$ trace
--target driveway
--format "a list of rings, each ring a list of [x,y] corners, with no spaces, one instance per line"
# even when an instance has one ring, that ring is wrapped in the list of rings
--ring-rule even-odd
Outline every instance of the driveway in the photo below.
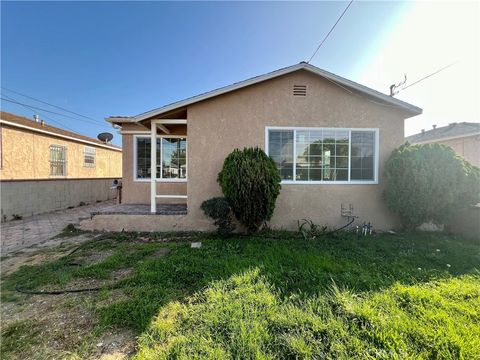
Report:
[[[81,219],[89,218],[91,213],[100,211],[115,204],[115,199],[90,205],[80,206],[75,208],[56,211],[24,218],[25,219],[6,222],[1,224],[1,255],[4,256],[21,251],[27,251],[44,247],[53,246],[65,242],[65,239],[53,239],[51,238],[60,233],[68,224],[78,224]]]

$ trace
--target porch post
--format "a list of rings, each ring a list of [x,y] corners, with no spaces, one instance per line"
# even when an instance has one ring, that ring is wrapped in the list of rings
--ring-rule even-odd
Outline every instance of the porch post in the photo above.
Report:
[[[157,131],[157,125],[153,119],[151,122],[151,180],[151,213],[156,213],[156,176],[157,164],[156,166],[157,161],[156,157],[157,145],[156,139]]]

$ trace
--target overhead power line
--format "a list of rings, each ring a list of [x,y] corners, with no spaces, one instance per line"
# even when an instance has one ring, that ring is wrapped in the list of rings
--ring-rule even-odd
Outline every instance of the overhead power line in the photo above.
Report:
[[[58,109],[79,116],[83,118],[92,120],[96,122],[100,121],[100,120],[92,118],[93,117],[86,116],[73,111],[67,109],[47,102],[19,92],[5,87],[1,85],[1,88],[8,91],[13,93],[30,99]]]
[[[14,102],[28,110],[35,112],[33,113],[37,112],[37,111],[28,105],[16,102],[9,96],[5,94],[3,95],[12,100],[1,98],[2,100],[7,101]],[[76,132],[73,129],[61,123],[60,122],[49,117],[44,114],[40,113],[44,118],[57,124],[73,132]]]
[[[8,102],[23,106],[27,106],[31,110],[35,111],[36,110],[42,111],[60,116],[72,119],[78,121],[83,121],[93,125],[106,127],[111,128],[108,126],[103,124],[97,123],[83,119],[79,119],[69,115],[63,114],[39,107],[31,105],[32,104],[27,104],[13,100],[12,99],[11,97],[4,94],[2,95],[5,96],[10,99],[8,99],[1,97],[0,99]]]
[[[404,90],[417,84],[430,77],[435,75],[459,62],[457,61],[456,60],[455,62],[443,67],[436,71],[416,81],[409,85],[402,88],[402,90]]]
[[[323,44],[324,43],[340,21],[348,9],[352,4],[354,0],[351,0],[344,10],[335,23],[327,34],[321,42],[313,54],[307,62],[308,63],[312,62],[311,61],[317,53]]]

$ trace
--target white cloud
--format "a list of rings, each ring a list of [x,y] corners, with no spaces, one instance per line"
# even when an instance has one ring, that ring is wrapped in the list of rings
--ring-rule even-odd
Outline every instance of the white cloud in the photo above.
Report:
[[[453,122],[480,122],[480,20],[480,3],[476,2],[426,2],[416,3],[387,38],[362,73],[359,82],[387,93],[390,85],[403,80],[403,73],[407,74],[407,85],[451,63],[458,61],[455,65],[399,93],[396,97],[423,108],[424,114],[405,121],[405,134],[409,135],[430,128],[434,124],[441,126]]]

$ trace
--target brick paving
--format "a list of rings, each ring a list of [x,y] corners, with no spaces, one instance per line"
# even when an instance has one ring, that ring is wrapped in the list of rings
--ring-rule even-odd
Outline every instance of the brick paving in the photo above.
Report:
[[[128,215],[151,215],[150,208],[150,204],[118,204],[93,211],[91,215],[113,215],[117,214]],[[157,208],[156,215],[187,215],[187,208],[186,204],[157,204]]]
[[[1,255],[4,256],[14,252],[22,251],[48,242],[53,237],[59,233],[70,223],[77,224],[83,219],[91,217],[91,213],[98,212],[105,208],[108,208],[115,204],[115,200],[112,200],[103,202],[69,209],[56,211],[24,218],[21,220],[16,220],[3,223],[0,225],[1,241]]]

